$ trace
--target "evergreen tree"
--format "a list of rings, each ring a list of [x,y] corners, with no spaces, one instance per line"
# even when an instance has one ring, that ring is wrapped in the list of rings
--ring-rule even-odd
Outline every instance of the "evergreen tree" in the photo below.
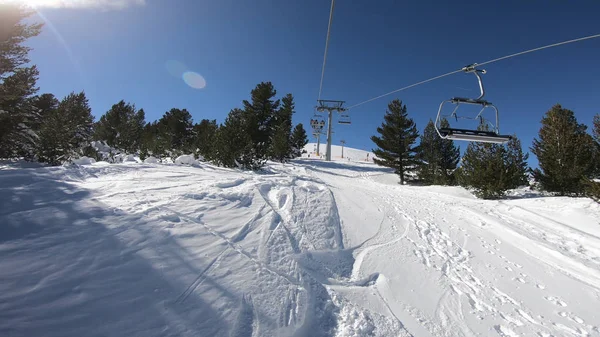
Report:
[[[503,197],[507,190],[528,184],[528,180],[527,173],[529,169],[527,163],[528,154],[523,154],[520,141],[515,135],[507,144],[498,144],[478,142],[470,142],[463,157],[461,166],[457,173],[457,180],[461,186],[474,188],[476,196],[486,199],[494,199]],[[487,125],[480,125],[479,130],[489,130]]]
[[[95,125],[94,139],[106,142],[110,146],[129,153],[134,153],[139,149],[143,130],[145,125],[145,114],[143,109],[137,110],[134,105],[122,100],[110,108],[100,119]]]
[[[215,153],[216,139],[218,126],[215,120],[202,119],[200,123],[194,125],[193,131],[194,135],[194,149],[196,152],[196,158],[199,154],[207,160],[211,160],[215,159]]]
[[[24,45],[26,40],[37,35],[41,32],[42,24],[27,24],[22,22],[33,13],[20,6],[11,4],[0,4],[0,22],[2,26],[0,32],[0,158],[11,158],[21,156],[32,157],[34,152],[37,139],[37,135],[31,127],[37,125],[39,116],[32,102],[32,96],[37,91],[36,84],[38,71],[35,65],[26,66],[29,61],[27,56],[31,48]]]
[[[415,168],[417,161],[415,157],[418,149],[414,144],[419,135],[414,121],[408,117],[406,106],[399,100],[396,99],[388,104],[388,108],[384,117],[384,121],[381,126],[377,128],[377,131],[382,137],[372,136],[371,140],[376,144],[378,148],[372,151],[379,159],[374,158],[374,162],[378,165],[393,168],[400,178],[400,183],[404,184],[407,179],[407,170]]]
[[[586,131],[587,127],[583,124],[579,124],[574,115],[573,111],[563,108],[560,104],[556,104],[548,111],[541,121],[542,125],[539,131],[539,139],[534,139],[532,149],[538,160],[540,168],[533,171],[535,180],[540,184],[541,188],[547,191],[556,192],[560,195],[581,195],[584,191],[583,182],[593,174],[594,166],[593,160],[594,144],[593,139]]]
[[[303,124],[299,123],[294,128],[291,135],[290,140],[292,151],[292,158],[296,158],[301,156],[304,148],[309,141],[305,129],[303,128]]]
[[[593,122],[593,128],[592,132],[594,139],[596,143],[596,152],[594,157],[595,169],[595,174],[596,178],[600,178],[600,114],[596,114],[594,117]]]
[[[61,101],[56,109],[51,111],[45,116],[43,124],[40,131],[40,145],[38,155],[41,161],[56,165],[82,155],[84,150],[89,147],[89,143],[91,139],[92,127],[94,118],[92,114],[85,94],[82,92],[78,94],[72,93],[67,96]]]
[[[248,149],[244,156],[242,167],[256,169],[262,167],[267,160],[273,133],[273,121],[275,113],[279,107],[280,101],[275,99],[276,91],[271,82],[260,82],[251,92],[251,102],[243,100],[243,121],[245,125],[244,129],[250,137],[252,146]]]
[[[178,109],[174,108],[164,114],[158,122],[158,126],[161,136],[165,138],[167,149],[167,151],[171,151],[175,150],[178,153],[191,153],[194,139],[193,128],[193,122],[191,114],[185,109]]]
[[[57,109],[60,102],[52,93],[46,93],[41,95],[33,97],[32,103],[34,107],[38,112],[39,118],[36,122],[31,125],[32,128],[36,133],[40,131],[45,118],[47,116]]]
[[[253,156],[253,145],[251,137],[246,131],[246,123],[244,119],[244,111],[236,108],[230,111],[223,125],[219,127],[217,132],[215,161],[220,165],[227,167],[236,167],[246,169],[253,169],[258,168],[253,166],[255,163]]]
[[[463,156],[460,173],[460,181],[463,186],[474,188],[476,196],[486,199],[493,199],[502,197],[510,187],[510,176],[507,172],[506,150],[501,144],[496,144],[477,142],[470,142]]]
[[[436,182],[437,184],[448,185],[454,184],[456,180],[454,173],[460,160],[460,149],[455,145],[453,140],[445,139],[440,139],[440,159],[439,164],[440,174]],[[441,128],[448,128],[450,127],[449,123],[446,119],[442,119],[441,124]]]
[[[516,188],[529,185],[528,173],[529,169],[527,162],[529,155],[528,153],[524,154],[522,148],[520,140],[514,135],[507,143],[505,147],[506,151],[507,160],[506,164],[509,184],[508,185],[509,188]]]
[[[439,162],[440,164],[440,157],[441,139],[437,133],[434,124],[431,119],[426,126],[420,138],[419,152],[417,157],[419,161],[418,177],[423,183],[430,184],[435,184],[440,171]]]
[[[293,157],[291,138],[292,126],[292,116],[294,112],[294,103],[292,94],[287,94],[282,100],[281,107],[276,112],[273,121],[273,133],[271,141],[270,158],[279,162],[283,162]]]
[[[596,114],[594,117],[593,122],[593,133],[595,141],[600,144],[600,114]]]
[[[140,157],[142,160],[150,156],[160,159],[167,155],[167,151],[169,147],[169,143],[166,134],[162,132],[158,121],[154,121],[154,122],[146,124],[143,129],[142,133],[140,151]]]
[[[448,185],[455,183],[454,172],[460,159],[460,150],[455,146],[453,141],[440,138],[435,129],[434,122],[430,120],[425,129],[421,137],[418,154],[419,166],[419,179],[425,183],[432,184]],[[441,122],[441,127],[449,127],[448,121],[444,118]]]

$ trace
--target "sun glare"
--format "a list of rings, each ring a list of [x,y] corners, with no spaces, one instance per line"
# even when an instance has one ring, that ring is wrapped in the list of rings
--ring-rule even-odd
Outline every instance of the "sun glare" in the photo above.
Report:
[[[131,5],[144,5],[146,0],[4,0],[10,3],[14,3],[27,6],[34,8],[83,8],[96,7],[114,9],[121,9]]]
[[[183,74],[183,79],[186,84],[195,89],[201,89],[205,87],[206,86],[206,82],[204,78],[199,74],[195,72],[188,71]]]

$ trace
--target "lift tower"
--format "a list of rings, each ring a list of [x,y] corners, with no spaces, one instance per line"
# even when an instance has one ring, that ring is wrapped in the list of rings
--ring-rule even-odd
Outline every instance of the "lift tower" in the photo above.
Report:
[[[328,121],[327,138],[326,161],[331,161],[332,132],[333,112],[335,111],[339,113],[347,111],[342,107],[345,101],[328,100],[320,100],[319,98],[316,110],[320,112],[328,111]]]

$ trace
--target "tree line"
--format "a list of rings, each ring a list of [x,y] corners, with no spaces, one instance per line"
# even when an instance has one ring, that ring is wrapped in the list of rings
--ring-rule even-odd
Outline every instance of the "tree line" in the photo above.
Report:
[[[84,92],[73,92],[60,100],[50,93],[38,95],[36,85],[39,73],[35,65],[27,65],[30,61],[27,56],[30,49],[24,45],[25,40],[41,33],[42,25],[21,23],[31,13],[18,6],[0,4],[0,21],[9,23],[0,36],[0,158],[23,158],[58,165],[82,156],[87,156],[99,160],[106,160],[93,141],[103,142],[115,152],[137,154],[143,159],[151,155],[160,159],[168,156],[173,158],[182,154],[190,154],[221,166],[248,169],[260,169],[267,160],[285,161],[300,156],[302,149],[309,142],[302,124],[297,124],[293,129],[292,120],[295,107],[293,95],[288,94],[279,99],[275,98],[277,93],[271,82],[261,82],[251,91],[249,100],[243,100],[241,108],[232,109],[223,124],[217,124],[216,120],[203,119],[195,124],[190,112],[185,109],[174,108],[166,112],[158,121],[146,122],[144,110],[122,100],[114,105],[95,122],[88,100]]]
[[[402,183],[448,185],[458,185],[473,189],[477,196],[487,199],[503,198],[508,190],[533,183],[533,187],[559,195],[584,196],[600,199],[600,129],[600,115],[594,116],[592,134],[587,133],[587,126],[578,122],[573,111],[556,104],[547,111],[541,121],[541,127],[531,147],[531,152],[538,158],[539,168],[531,169],[527,163],[529,154],[523,152],[520,140],[514,134],[512,139],[504,144],[469,142],[462,158],[459,148],[455,146],[453,140],[439,138],[431,119],[427,124],[422,135],[418,133],[415,122],[409,117],[406,106],[399,99],[389,102],[383,122],[377,129],[379,136],[370,137],[377,147],[373,152],[377,157],[373,160],[378,165],[393,168]],[[441,120],[441,127],[449,127],[448,120]]]

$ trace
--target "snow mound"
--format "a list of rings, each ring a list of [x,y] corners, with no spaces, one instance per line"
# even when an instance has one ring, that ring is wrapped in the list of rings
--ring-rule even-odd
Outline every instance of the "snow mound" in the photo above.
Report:
[[[151,156],[149,157],[145,159],[144,158],[144,163],[155,164],[161,162],[155,157]]]
[[[195,159],[193,155],[181,155],[175,159],[175,164],[184,165],[196,165],[200,163]]]
[[[84,156],[76,159],[72,159],[72,163],[78,165],[90,165],[96,162],[96,160],[95,159]]]

